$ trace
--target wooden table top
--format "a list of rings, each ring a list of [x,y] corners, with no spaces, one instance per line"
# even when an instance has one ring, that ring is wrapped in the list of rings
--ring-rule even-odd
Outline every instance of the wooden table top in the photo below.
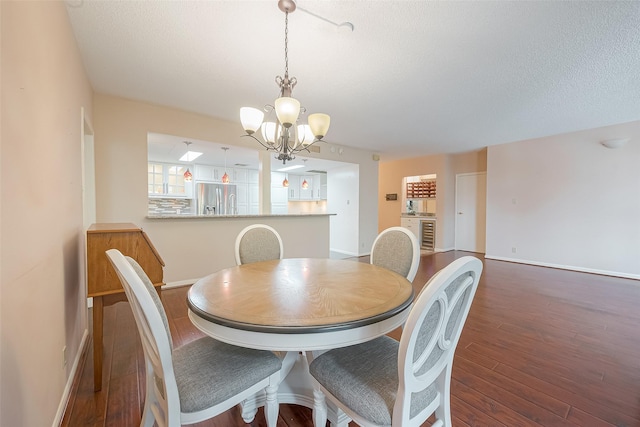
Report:
[[[399,274],[371,264],[345,260],[305,258],[292,258],[247,264],[222,270],[197,281],[188,292],[187,301],[189,308],[197,315],[209,321],[225,326],[252,331],[290,333],[301,333],[331,331],[356,327],[373,323],[389,318],[410,306],[414,296],[412,284]]]

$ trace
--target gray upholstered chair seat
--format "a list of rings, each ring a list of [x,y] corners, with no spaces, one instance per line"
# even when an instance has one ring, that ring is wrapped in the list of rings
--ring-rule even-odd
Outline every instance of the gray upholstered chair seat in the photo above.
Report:
[[[310,373],[323,387],[353,411],[360,414],[374,424],[385,426],[390,426],[399,383],[398,376],[398,353],[399,343],[390,337],[384,336],[356,346],[335,349],[316,358],[310,365]],[[434,384],[420,394],[421,401],[417,406],[425,407],[439,396]],[[362,358],[365,353],[367,358]]]
[[[207,337],[203,337],[174,350],[172,355],[173,359],[174,372],[179,393],[181,410],[186,413],[200,411],[213,406],[243,391],[280,370],[281,366],[281,360],[271,352],[237,347]]]

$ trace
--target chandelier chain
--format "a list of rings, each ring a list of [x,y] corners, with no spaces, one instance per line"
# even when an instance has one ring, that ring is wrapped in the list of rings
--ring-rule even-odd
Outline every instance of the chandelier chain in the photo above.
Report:
[[[288,79],[288,12],[286,12],[285,15],[285,79]]]

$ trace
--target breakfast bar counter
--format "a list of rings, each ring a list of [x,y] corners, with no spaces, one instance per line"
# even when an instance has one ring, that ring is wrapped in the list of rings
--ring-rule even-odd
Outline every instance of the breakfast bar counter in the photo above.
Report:
[[[287,214],[247,214],[225,215],[207,215],[185,214],[170,214],[148,215],[145,217],[148,219],[236,219],[250,219],[273,218],[280,218],[284,217],[288,218],[293,217],[320,217],[336,215],[332,213],[289,213]]]

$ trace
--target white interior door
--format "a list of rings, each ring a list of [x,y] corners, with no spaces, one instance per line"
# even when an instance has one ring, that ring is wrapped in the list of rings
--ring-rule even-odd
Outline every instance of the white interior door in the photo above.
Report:
[[[455,249],[481,253],[485,253],[486,237],[486,172],[478,173],[460,174],[456,175],[456,211],[455,234]]]

